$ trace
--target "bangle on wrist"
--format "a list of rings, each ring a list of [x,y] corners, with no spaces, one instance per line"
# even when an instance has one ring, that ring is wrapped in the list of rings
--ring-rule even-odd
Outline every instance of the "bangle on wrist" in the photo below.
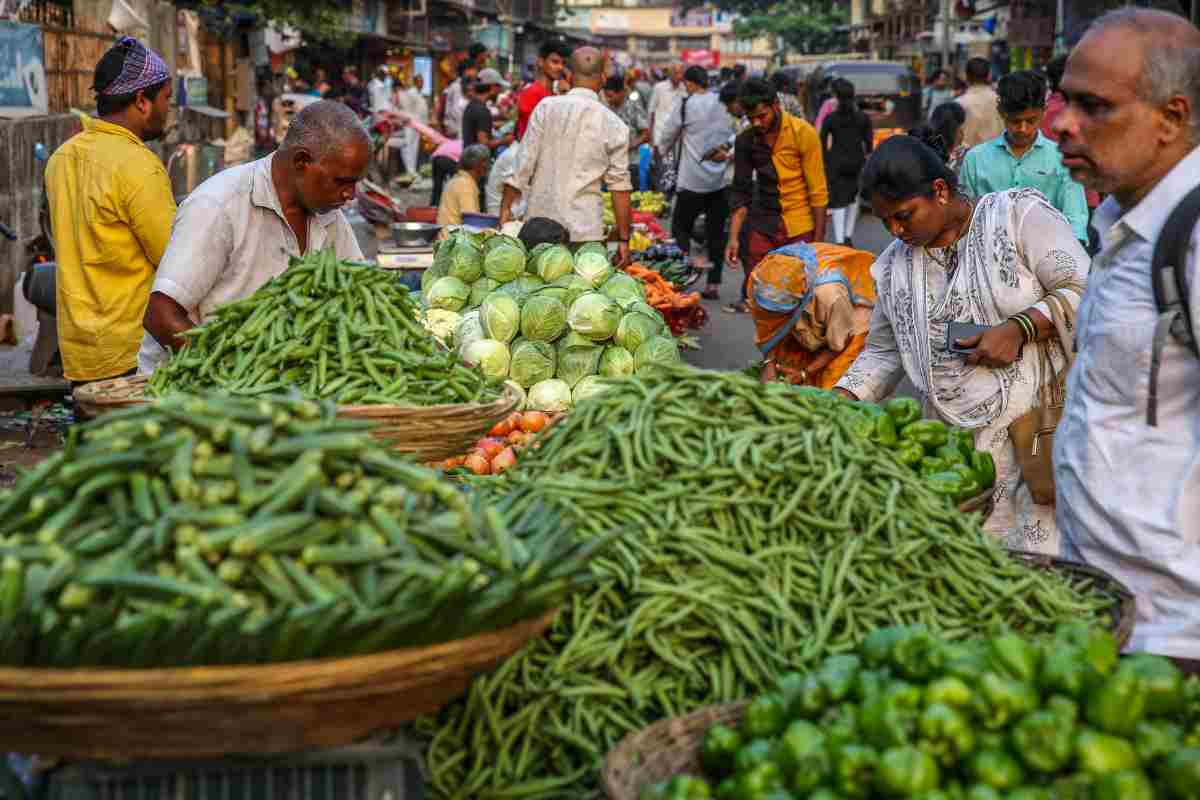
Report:
[[[1010,320],[1016,322],[1021,332],[1026,343],[1033,342],[1036,338],[1036,328],[1028,315],[1023,312],[1010,317]]]

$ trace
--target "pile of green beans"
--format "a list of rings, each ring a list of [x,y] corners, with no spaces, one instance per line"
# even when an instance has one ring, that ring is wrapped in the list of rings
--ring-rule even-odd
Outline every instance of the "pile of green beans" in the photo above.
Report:
[[[372,404],[427,405],[489,402],[499,397],[503,387],[460,361],[455,353],[447,352],[423,327],[408,291],[391,274],[368,265],[339,261],[330,249],[292,259],[289,269],[246,298],[218,307],[205,323],[184,333],[186,345],[152,376],[148,389],[156,397],[171,391],[195,392],[213,388],[241,396],[258,396],[294,389],[309,399],[331,399],[340,404]]]
[[[1026,632],[1050,631],[1063,620],[1098,620],[1113,601],[1082,581],[1027,566],[1008,555],[982,531],[977,516],[962,514],[881,446],[855,438],[845,415],[829,414],[827,403],[782,385],[763,386],[746,376],[671,367],[652,377],[633,379],[580,405],[525,453],[509,480],[491,483],[508,515],[547,501],[570,515],[579,530],[598,533],[617,526],[639,532],[592,563],[600,583],[571,600],[547,635],[474,686],[465,700],[418,724],[429,741],[430,790],[439,798],[595,798],[601,758],[622,736],[663,718],[746,697],[770,687],[780,673],[814,666],[830,654],[851,652],[869,632],[888,625],[921,623],[949,638],[966,638],[1002,621]]]
[[[603,536],[588,542],[572,535],[557,512],[537,506],[509,517],[485,506],[436,473],[392,454],[369,433],[370,423],[336,418],[334,405],[298,399],[176,395],[111,415],[72,431],[65,448],[19,478],[0,500],[0,663],[19,665],[136,667],[267,662],[361,654],[446,641],[504,627],[560,606],[567,594],[596,580],[587,561],[609,543]]]

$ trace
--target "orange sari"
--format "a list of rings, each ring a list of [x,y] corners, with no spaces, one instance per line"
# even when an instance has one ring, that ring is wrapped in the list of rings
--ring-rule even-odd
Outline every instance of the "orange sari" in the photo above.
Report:
[[[831,244],[818,243],[810,245],[792,245],[769,253],[752,272],[748,291],[749,303],[756,328],[756,343],[762,348],[778,337],[789,324],[792,329],[764,356],[776,362],[779,372],[792,382],[831,389],[849,368],[865,345],[871,312],[876,298],[874,281],[869,273],[876,257],[868,252]],[[809,365],[831,349],[836,353],[831,361],[819,369],[809,370]],[[805,308],[798,318],[794,318],[795,309],[802,302]]]

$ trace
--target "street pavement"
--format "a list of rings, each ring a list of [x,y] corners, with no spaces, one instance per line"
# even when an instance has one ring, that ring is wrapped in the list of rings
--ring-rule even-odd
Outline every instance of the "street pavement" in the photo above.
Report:
[[[708,324],[702,330],[689,332],[702,345],[699,351],[684,351],[685,360],[698,367],[721,370],[739,370],[761,359],[754,343],[754,326],[750,315],[729,313],[722,308],[739,300],[743,272],[726,268],[724,275],[720,301],[702,301],[709,314]],[[879,255],[893,239],[877,219],[865,213],[860,218],[853,242],[855,246]],[[704,286],[702,280],[693,287],[698,290]]]

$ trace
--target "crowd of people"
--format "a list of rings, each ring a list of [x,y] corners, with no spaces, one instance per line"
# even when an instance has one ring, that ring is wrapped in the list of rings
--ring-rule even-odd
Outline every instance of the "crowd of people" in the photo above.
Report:
[[[1193,253],[1200,237],[1195,218],[1172,213],[1200,195],[1200,31],[1179,16],[1125,8],[1100,18],[1071,53],[1041,73],[1017,72],[992,83],[987,61],[970,60],[960,95],[945,72],[932,76],[920,128],[875,143],[870,117],[857,107],[853,83],[839,79],[811,124],[793,83],[730,70],[716,82],[705,69],[673,67],[656,83],[639,71],[614,74],[601,50],[543,46],[532,79],[518,91],[474,49],[432,112],[413,132],[441,138],[433,155],[439,222],[457,225],[466,213],[492,212],[501,225],[524,218],[555,225],[572,246],[607,241],[627,260],[632,227],[631,192],[649,179],[674,198],[674,238],[690,254],[696,216],[706,215],[707,297],[716,299],[726,266],[743,271],[741,298],[729,310],[752,313],[765,377],[831,388],[854,400],[881,400],[906,377],[923,397],[928,414],[974,431],[976,446],[992,453],[998,469],[996,508],[986,527],[1014,548],[1068,555],[1102,567],[1125,582],[1139,599],[1134,648],[1200,660],[1200,503],[1196,409],[1200,396],[1200,333],[1191,310],[1200,297]],[[154,369],[217,305],[249,295],[308,249],[332,246],[340,258],[362,259],[343,211],[373,156],[355,102],[392,114],[421,98],[419,83],[389,87],[382,71],[361,89],[349,79],[336,99],[318,99],[296,114],[276,152],[208,179],[176,209],[165,169],[144,143],[162,135],[171,91],[166,63],[134,38],[121,39],[96,67],[97,116],[50,158],[45,177],[59,267],[58,323],[65,375],[75,385]],[[859,201],[866,201],[895,241],[879,256],[851,247]],[[612,196],[613,224],[604,225],[604,193]],[[1174,242],[1169,258],[1155,251],[1161,240]]]

